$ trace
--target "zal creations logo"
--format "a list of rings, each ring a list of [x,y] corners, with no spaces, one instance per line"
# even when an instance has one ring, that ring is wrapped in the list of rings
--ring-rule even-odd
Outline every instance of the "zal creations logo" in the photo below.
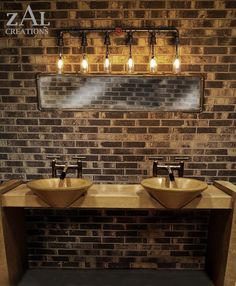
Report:
[[[45,12],[37,12],[40,16],[38,20],[36,20],[35,14],[31,8],[29,4],[22,18],[19,17],[18,13],[7,13],[8,21],[6,25],[5,33],[8,35],[20,35],[18,34],[29,35],[48,34],[48,26],[50,26],[50,22],[45,23]],[[31,23],[31,27],[27,29],[26,24]]]

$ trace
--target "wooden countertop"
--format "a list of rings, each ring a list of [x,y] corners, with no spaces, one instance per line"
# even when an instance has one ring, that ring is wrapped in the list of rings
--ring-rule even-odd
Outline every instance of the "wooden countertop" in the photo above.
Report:
[[[72,208],[106,208],[145,209],[165,209],[162,205],[155,200],[145,191],[141,185],[137,184],[95,184],[88,190],[86,195],[80,198],[69,207]],[[231,194],[235,192],[232,184],[228,187],[227,182],[217,181],[216,185],[209,185],[207,189],[203,191],[201,195],[197,197],[182,209],[231,209],[233,205],[233,195]],[[33,207],[40,208],[51,207],[43,201],[28,188],[25,183],[15,186],[14,187],[1,195],[1,203],[2,207],[26,207],[30,208]],[[232,193],[228,192],[224,188],[231,190],[233,188]]]

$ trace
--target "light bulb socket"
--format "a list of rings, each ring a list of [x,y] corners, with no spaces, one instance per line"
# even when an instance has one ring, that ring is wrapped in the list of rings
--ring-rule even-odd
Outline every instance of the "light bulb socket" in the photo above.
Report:
[[[109,32],[108,31],[105,33],[104,44],[104,45],[109,46],[107,45],[111,45],[110,36]]]
[[[88,44],[87,41],[87,37],[86,32],[82,32],[81,35],[81,44],[84,49]]]
[[[134,32],[130,31],[127,33],[126,44],[128,45],[132,45],[133,43],[133,33]]]
[[[178,45],[179,45],[180,41],[178,33],[175,37],[175,44]]]
[[[133,37],[133,33],[134,32],[130,31],[127,33],[126,44],[129,45],[129,58],[132,58],[132,51]]]
[[[178,56],[179,52],[178,50],[179,50],[180,39],[179,41],[179,36],[180,35],[176,34],[175,39],[175,46],[176,58],[178,58],[179,54]]]
[[[63,35],[64,34],[60,33],[58,38],[57,41],[59,53],[60,56],[62,53],[62,49],[64,45],[63,36]]]
[[[106,47],[106,58],[108,58],[109,54],[109,45],[111,44],[110,39],[109,31],[108,31],[105,33],[104,44]]]
[[[156,33],[154,32],[150,32],[150,35],[149,42],[151,46],[154,45],[158,44],[157,43],[156,38]]]
[[[57,43],[58,41],[58,46],[61,47],[64,45],[63,37],[60,33],[60,36],[58,38]]]

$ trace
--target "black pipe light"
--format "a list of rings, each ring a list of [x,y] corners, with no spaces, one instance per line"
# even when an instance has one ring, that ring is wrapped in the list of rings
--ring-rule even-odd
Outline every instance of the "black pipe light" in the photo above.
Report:
[[[127,63],[127,72],[129,73],[133,73],[134,71],[134,61],[132,57],[132,52],[133,36],[133,32],[131,31],[130,30],[127,34],[126,44],[129,45],[129,57]]]
[[[85,31],[83,31],[81,35],[81,39],[82,53],[82,58],[80,66],[80,69],[81,73],[85,74],[89,72],[88,71],[89,66],[87,57],[86,52],[86,48],[88,44],[87,43],[87,36]]]
[[[156,34],[155,32],[151,32],[150,34],[150,38],[151,54],[151,58],[149,64],[149,69],[150,73],[156,73],[157,71],[157,61],[155,57],[155,46],[157,42],[156,39]]]
[[[111,65],[109,57],[109,45],[111,44],[110,40],[110,36],[108,31],[105,33],[104,44],[106,48],[106,54],[104,64],[104,72],[106,73],[110,73],[111,71]]]
[[[57,63],[58,69],[58,73],[61,74],[64,66],[63,59],[62,49],[64,44],[63,41],[63,37],[64,33],[78,34],[81,36],[82,58],[80,65],[80,73],[89,73],[89,65],[87,57],[86,48],[88,46],[87,39],[87,33],[92,32],[99,32],[104,34],[104,45],[106,49],[104,64],[104,73],[111,73],[111,64],[109,56],[109,47],[111,44],[110,37],[110,33],[115,32],[116,34],[119,29],[119,34],[126,32],[126,43],[129,47],[129,57],[126,66],[128,73],[134,73],[134,62],[132,52],[132,46],[134,41],[133,36],[133,32],[145,32],[149,33],[149,42],[151,49],[151,56],[149,64],[149,73],[156,73],[157,71],[158,63],[155,54],[155,46],[157,42],[156,35],[158,31],[159,35],[162,32],[170,32],[174,34],[175,44],[175,56],[173,64],[173,71],[175,74],[180,73],[181,69],[181,62],[179,56],[179,32],[177,28],[173,26],[160,26],[156,27],[151,27],[135,29],[107,28],[107,29],[100,28],[102,29],[90,28],[85,29],[75,28],[67,28],[58,30],[58,35],[59,57]]]
[[[179,56],[179,33],[177,33],[175,37],[175,58],[173,64],[173,73],[177,74],[181,72],[181,62]]]

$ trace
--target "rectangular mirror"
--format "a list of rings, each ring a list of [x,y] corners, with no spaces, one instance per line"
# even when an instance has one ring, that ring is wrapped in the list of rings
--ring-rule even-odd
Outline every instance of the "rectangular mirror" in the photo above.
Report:
[[[199,112],[202,110],[203,98],[203,77],[199,75],[185,75],[181,76],[163,75],[160,76],[136,75],[129,76],[125,75],[89,75],[84,76],[76,74],[39,74],[37,77],[37,83],[39,106],[40,110],[64,109],[67,110],[103,110],[152,111],[176,111]]]

